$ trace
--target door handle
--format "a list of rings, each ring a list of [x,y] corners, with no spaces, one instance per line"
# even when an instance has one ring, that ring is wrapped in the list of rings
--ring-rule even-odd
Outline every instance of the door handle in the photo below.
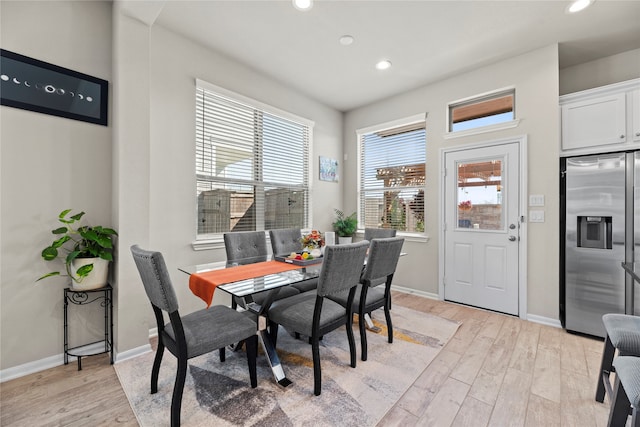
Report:
[[[516,241],[517,237],[516,239],[516,236],[510,236],[508,237],[509,241]]]

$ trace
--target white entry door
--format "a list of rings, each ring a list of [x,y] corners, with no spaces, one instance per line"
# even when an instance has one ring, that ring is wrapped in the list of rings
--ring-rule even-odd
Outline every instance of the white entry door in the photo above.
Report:
[[[444,230],[444,299],[514,315],[519,315],[519,236],[520,224],[519,201],[520,195],[519,144],[515,142],[504,144],[453,151],[445,153],[444,206],[445,225]]]

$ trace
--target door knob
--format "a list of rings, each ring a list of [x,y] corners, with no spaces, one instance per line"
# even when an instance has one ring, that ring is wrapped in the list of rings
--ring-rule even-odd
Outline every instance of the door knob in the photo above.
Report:
[[[516,236],[510,236],[508,237],[509,241],[516,241]]]

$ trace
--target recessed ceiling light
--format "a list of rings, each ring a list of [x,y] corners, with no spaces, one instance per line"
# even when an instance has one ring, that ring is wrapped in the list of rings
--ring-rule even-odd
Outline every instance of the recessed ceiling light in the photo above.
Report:
[[[571,4],[567,7],[566,12],[569,13],[576,13],[581,11],[585,9],[591,5],[595,0],[575,0],[571,2]]]
[[[353,36],[349,35],[344,35],[339,38],[340,45],[341,44],[346,46],[351,44],[355,41],[354,40]]]
[[[375,67],[379,70],[385,70],[390,68],[392,64],[391,61],[387,60],[382,60],[378,62]]]
[[[313,0],[292,0],[293,6],[297,9],[301,11],[305,11],[310,10],[313,6]]]

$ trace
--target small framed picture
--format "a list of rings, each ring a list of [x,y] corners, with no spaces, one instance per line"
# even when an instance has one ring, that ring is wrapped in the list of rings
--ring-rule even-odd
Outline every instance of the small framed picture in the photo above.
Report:
[[[337,160],[325,157],[319,156],[319,179],[323,181],[330,181],[337,182],[339,177],[338,174],[338,164]]]
[[[108,94],[108,82],[104,80],[2,49],[0,49],[0,104],[11,107],[107,126]]]

